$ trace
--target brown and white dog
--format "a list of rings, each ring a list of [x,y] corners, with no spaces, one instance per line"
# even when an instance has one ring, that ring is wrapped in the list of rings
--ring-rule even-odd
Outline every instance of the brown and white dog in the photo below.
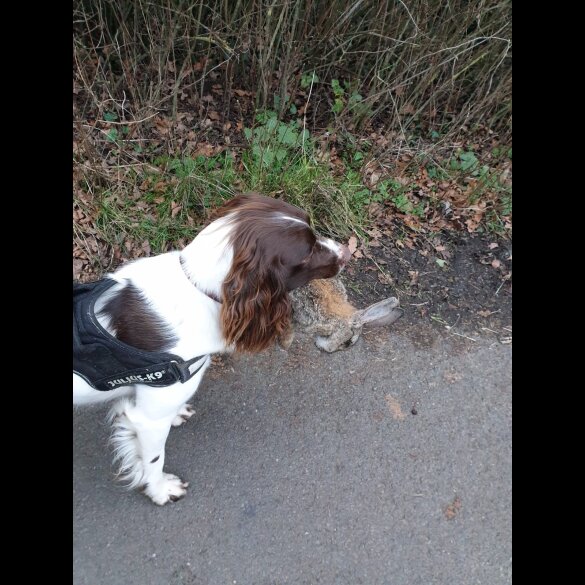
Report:
[[[177,477],[163,471],[166,440],[171,427],[180,425],[192,416],[193,410],[187,403],[197,390],[212,354],[233,351],[258,352],[268,347],[288,329],[291,315],[291,303],[288,292],[314,279],[331,277],[337,275],[351,256],[347,247],[317,235],[311,227],[306,212],[285,202],[252,193],[235,197],[218,210],[210,224],[184,249],[130,262],[106,277],[115,281],[95,302],[95,317],[101,326],[121,344],[147,352],[164,352],[188,360],[200,355],[197,373],[188,380],[161,387],[140,383],[119,384],[110,391],[97,390],[87,378],[73,371],[74,404],[85,404],[111,399],[116,400],[111,415],[115,455],[120,467],[120,477],[128,482],[128,487],[139,487],[157,504],[162,505],[185,496],[187,484]]]

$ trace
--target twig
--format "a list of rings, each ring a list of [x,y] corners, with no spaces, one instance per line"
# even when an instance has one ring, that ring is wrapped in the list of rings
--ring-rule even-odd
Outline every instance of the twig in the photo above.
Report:
[[[497,332],[491,329],[486,327],[483,327],[480,329],[484,330],[489,331],[497,335]]]
[[[129,126],[134,124],[138,124],[150,119],[159,114],[159,112],[157,111],[151,115],[144,118],[140,120],[128,121],[121,122],[113,121],[104,121],[100,120],[100,122],[104,122],[105,123],[118,125]],[[84,124],[84,126],[89,127],[93,127],[90,125]]]
[[[448,326],[448,323],[443,319],[434,315],[431,315],[431,320],[433,320],[446,326]]]
[[[474,342],[478,341],[477,340],[467,336],[463,334],[458,333],[453,331],[450,331],[451,334],[459,336],[465,338]]]
[[[305,142],[306,117],[306,114],[310,100],[312,92],[315,76],[315,71],[313,71],[311,81],[310,89],[306,104],[305,105],[303,117],[303,121],[302,142],[302,149],[303,157],[305,157],[305,150],[304,146]]]
[[[403,1],[404,0],[399,0],[399,1],[405,9],[412,22],[414,26],[416,31],[414,35],[409,38],[413,38],[416,37],[419,32],[419,28],[409,9]]]

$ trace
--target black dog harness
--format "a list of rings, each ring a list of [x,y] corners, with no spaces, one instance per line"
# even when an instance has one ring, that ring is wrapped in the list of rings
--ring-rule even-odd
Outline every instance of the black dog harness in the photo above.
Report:
[[[121,386],[139,383],[155,387],[170,386],[178,381],[184,383],[196,374],[207,362],[208,355],[198,356],[186,361],[176,355],[168,353],[143,351],[121,342],[104,329],[97,320],[94,310],[95,303],[99,296],[116,283],[112,278],[106,278],[95,282],[84,284],[73,284],[73,370],[97,390],[104,391],[112,390]],[[192,372],[190,366],[201,361]]]

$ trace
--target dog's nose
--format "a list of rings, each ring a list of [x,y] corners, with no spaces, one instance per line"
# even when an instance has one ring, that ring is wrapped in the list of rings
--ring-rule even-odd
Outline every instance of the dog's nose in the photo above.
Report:
[[[351,253],[347,245],[341,245],[339,255],[341,262],[341,263],[345,265],[349,260],[351,257]]]

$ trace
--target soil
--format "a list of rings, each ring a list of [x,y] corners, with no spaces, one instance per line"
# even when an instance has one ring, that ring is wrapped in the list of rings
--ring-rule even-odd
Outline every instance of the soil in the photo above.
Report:
[[[399,249],[388,240],[380,240],[380,247],[370,247],[363,258],[355,259],[348,265],[342,276],[352,303],[360,309],[389,296],[397,296],[406,314],[394,326],[406,331],[424,325],[470,336],[488,333],[495,334],[500,341],[507,343],[511,339],[512,307],[512,245],[510,240],[498,240],[493,237],[455,233],[441,234],[441,244],[427,242],[421,247]]]

